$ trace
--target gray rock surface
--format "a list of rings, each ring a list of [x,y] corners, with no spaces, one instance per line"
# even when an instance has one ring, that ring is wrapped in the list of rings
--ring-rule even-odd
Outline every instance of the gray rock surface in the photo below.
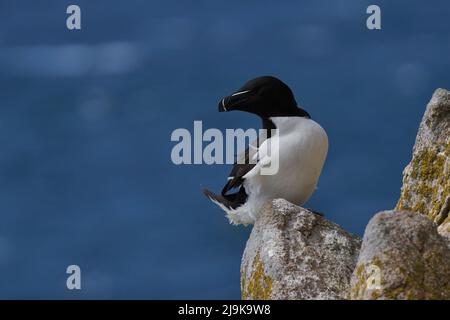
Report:
[[[442,224],[438,227],[438,233],[446,239],[447,241],[448,246],[450,247],[450,221],[448,221]]]
[[[351,280],[351,287],[348,298],[355,299],[450,299],[450,250],[444,238],[437,233],[436,225],[424,216],[412,212],[386,211],[377,214],[372,218],[367,227],[363,238],[363,242],[357,264]]]
[[[307,210],[292,204],[282,199],[276,199],[266,204],[254,226],[246,246],[241,265],[241,290],[243,299],[338,299],[345,298],[348,291],[351,276],[356,263],[361,242],[360,238],[348,233],[337,225]]]
[[[427,107],[418,131],[411,161],[405,169],[403,173],[403,184],[400,198],[395,210],[402,210],[418,212],[426,215],[440,226],[445,224],[449,227],[439,229],[443,235],[449,234],[450,220],[450,104],[450,92],[443,89],[437,89]]]

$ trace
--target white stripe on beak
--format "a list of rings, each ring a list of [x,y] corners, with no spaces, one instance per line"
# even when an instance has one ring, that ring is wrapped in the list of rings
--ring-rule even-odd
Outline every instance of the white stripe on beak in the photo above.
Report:
[[[231,95],[234,96],[235,96],[243,94],[248,92],[252,90],[244,90],[246,91],[237,92]]]
[[[225,106],[224,99],[226,98],[223,98],[221,102],[222,106],[225,111],[227,111],[226,107]]]

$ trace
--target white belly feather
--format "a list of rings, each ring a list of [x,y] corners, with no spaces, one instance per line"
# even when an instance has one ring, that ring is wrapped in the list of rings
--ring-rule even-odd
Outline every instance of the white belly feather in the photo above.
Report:
[[[313,120],[300,117],[273,117],[272,121],[279,130],[279,169],[275,175],[261,175],[259,171],[261,167],[257,164],[252,170],[245,175],[244,187],[249,197],[245,204],[233,210],[226,210],[230,222],[237,224],[247,224],[254,223],[263,204],[270,199],[283,198],[297,205],[302,205],[310,198],[316,187],[328,150],[328,138],[323,128]],[[259,148],[264,149],[265,141]]]

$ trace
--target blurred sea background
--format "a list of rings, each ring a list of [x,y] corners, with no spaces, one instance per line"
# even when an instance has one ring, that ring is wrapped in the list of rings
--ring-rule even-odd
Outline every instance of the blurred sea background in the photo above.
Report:
[[[259,120],[252,115],[241,113],[218,114],[217,106],[219,99],[235,90],[248,79],[262,75],[275,75],[290,85],[298,101],[328,132],[330,143],[329,155],[317,191],[306,206],[325,213],[326,217],[354,233],[362,235],[367,222],[376,212],[394,207],[399,195],[403,168],[409,162],[416,132],[427,103],[436,87],[450,88],[450,1],[376,1],[382,11],[382,30],[370,31],[366,27],[368,1],[345,0],[285,1],[279,2],[249,1],[107,1],[103,0],[49,1],[0,0],[0,298],[33,298],[212,299],[239,298],[239,271],[241,255],[251,228],[230,226],[222,212],[201,194],[202,187],[220,190],[231,167],[224,165],[174,165],[170,159],[172,131],[177,128],[193,129],[193,120],[203,120],[203,128],[259,128]],[[69,4],[79,4],[82,14],[82,31],[69,31],[66,27],[66,9]],[[78,264],[82,271],[82,290],[69,291],[66,287],[66,266]]]

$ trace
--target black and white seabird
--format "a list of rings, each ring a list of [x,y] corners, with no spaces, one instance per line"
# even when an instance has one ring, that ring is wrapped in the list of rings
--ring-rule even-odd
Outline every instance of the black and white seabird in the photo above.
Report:
[[[264,141],[259,141],[259,148],[249,147],[241,156],[245,157],[245,161],[236,162],[220,195],[205,189],[204,194],[225,211],[231,223],[245,225],[254,223],[262,206],[266,201],[277,198],[283,198],[297,205],[302,205],[310,198],[316,187],[328,150],[328,140],[326,132],[319,124],[312,120],[309,114],[298,106],[291,90],[287,85],[277,78],[269,76],[263,76],[251,80],[246,83],[238,90],[231,95],[224,98],[219,102],[219,112],[238,110],[258,115],[262,120],[262,127],[270,133],[270,129],[278,129],[278,151],[279,167],[277,173],[273,175],[264,175],[260,174],[262,160],[252,164],[250,159],[263,159],[264,146],[273,138],[269,134]]]

